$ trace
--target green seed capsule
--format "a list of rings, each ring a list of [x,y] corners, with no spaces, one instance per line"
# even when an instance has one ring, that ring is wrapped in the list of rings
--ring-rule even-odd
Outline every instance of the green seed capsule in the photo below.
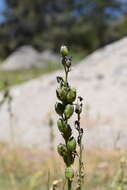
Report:
[[[66,119],[69,119],[73,114],[74,110],[74,106],[69,104],[65,107],[64,114]]]
[[[66,132],[63,132],[62,135],[66,141],[67,140],[68,140],[72,133],[72,129],[71,129],[70,125],[67,125],[67,129]]]
[[[60,52],[62,56],[67,56],[68,54],[68,50],[67,46],[63,45],[62,47],[61,45]]]
[[[66,157],[65,155],[63,158],[65,163],[67,167],[71,166],[74,162],[75,157],[74,156],[72,153],[73,152],[68,152]]]
[[[76,150],[76,141],[74,137],[72,137],[68,140],[67,145],[67,149],[72,152]]]
[[[60,87],[62,88],[58,88],[56,91],[56,92],[58,99],[64,102],[66,102],[66,100],[68,89],[64,87]]]
[[[66,145],[60,143],[57,148],[57,150],[60,156],[61,155],[63,157],[67,156],[67,150]]]
[[[63,115],[63,114],[65,107],[63,104],[57,102],[55,105],[55,112],[56,110],[57,114],[62,115]]]
[[[67,95],[67,102],[69,103],[73,103],[75,101],[76,97],[76,89],[74,87],[72,90],[71,88]]]
[[[73,168],[69,167],[68,166],[65,170],[65,177],[70,180],[74,177],[74,172]]]
[[[68,127],[64,120],[63,119],[59,119],[57,122],[57,125],[60,132],[65,133],[67,132]]]

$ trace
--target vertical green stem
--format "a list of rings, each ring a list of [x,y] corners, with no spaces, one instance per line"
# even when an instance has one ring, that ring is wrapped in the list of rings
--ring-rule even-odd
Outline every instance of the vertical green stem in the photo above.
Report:
[[[65,82],[67,86],[68,80],[68,71],[66,67],[67,66],[64,66],[65,74]],[[71,190],[72,182],[72,181],[68,179],[68,190]],[[67,119],[65,122],[67,123]],[[67,143],[67,142],[66,141],[66,143]]]
[[[67,67],[64,67],[65,71],[65,80],[67,86],[68,80],[68,72],[66,68]],[[72,181],[68,179],[68,190],[71,190],[72,182]],[[67,119],[66,122],[67,124]],[[66,143],[67,143],[67,142],[66,141]]]
[[[71,190],[72,182],[72,181],[68,179],[68,190]]]
[[[64,66],[65,74],[65,79],[66,85],[68,82],[68,72],[66,68],[66,66]]]

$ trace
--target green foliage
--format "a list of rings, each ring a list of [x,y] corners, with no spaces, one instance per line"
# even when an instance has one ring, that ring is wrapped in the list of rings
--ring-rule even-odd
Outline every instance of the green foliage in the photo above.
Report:
[[[49,62],[45,68],[32,68],[28,70],[24,70],[8,71],[4,71],[0,70],[0,90],[3,90],[4,88],[4,82],[7,81],[8,81],[10,86],[11,86],[23,83],[23,82],[33,79],[42,75],[42,74],[49,73],[58,69],[59,69],[63,68],[59,65],[55,63],[50,62],[50,64]]]
[[[113,34],[110,29],[115,20],[119,20],[122,18],[117,17],[117,13],[122,15],[126,10],[126,2],[124,2],[113,0],[81,0],[77,1],[73,0],[35,0],[6,0],[7,6],[8,7],[5,11],[6,23],[1,24],[0,31],[0,57],[4,58],[18,47],[26,44],[30,44],[39,50],[50,48],[50,49],[57,50],[60,43],[68,43],[71,47],[75,46],[76,51],[80,52],[82,49],[87,54],[95,49],[104,45],[114,40]],[[126,35],[126,28],[125,24],[120,25],[120,30],[114,39],[117,39],[125,35]]]

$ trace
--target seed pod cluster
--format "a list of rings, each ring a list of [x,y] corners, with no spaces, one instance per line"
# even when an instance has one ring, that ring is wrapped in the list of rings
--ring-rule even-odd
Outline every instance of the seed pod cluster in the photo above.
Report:
[[[73,168],[71,166],[74,162],[76,150],[76,139],[73,137],[72,132],[71,126],[69,125],[68,121],[72,116],[74,112],[74,102],[76,99],[76,90],[75,88],[71,88],[68,82],[68,74],[70,70],[71,64],[71,58],[68,58],[68,49],[66,46],[62,46],[60,50],[60,51],[62,58],[61,63],[63,64],[65,72],[65,79],[64,79],[61,77],[57,77],[58,87],[56,90],[56,95],[58,99],[58,101],[55,105],[55,110],[56,112],[59,116],[60,117],[57,122],[57,126],[59,130],[65,141],[65,145],[60,143],[57,148],[59,155],[62,156],[65,163],[66,164],[65,175],[68,180],[70,180],[73,178],[74,174]]]
[[[72,179],[74,176],[74,172],[72,166],[75,160],[75,156],[78,155],[79,162],[78,173],[77,177],[78,187],[77,189],[80,190],[82,189],[83,174],[82,150],[83,151],[82,139],[83,135],[83,128],[81,128],[80,123],[80,115],[82,111],[82,109],[83,103],[82,105],[83,98],[79,96],[76,101],[77,92],[76,94],[76,88],[72,88],[68,82],[68,73],[70,72],[71,68],[71,58],[68,57],[68,48],[65,46],[61,46],[60,52],[61,54],[62,59],[61,60],[61,64],[63,65],[65,73],[65,78],[63,78],[59,76],[57,78],[58,86],[56,90],[56,95],[58,99],[58,103],[57,101],[55,105],[55,110],[59,117],[57,124],[58,129],[63,137],[65,142],[64,144],[60,143],[57,148],[57,150],[59,154],[63,159],[66,165],[65,174],[65,176],[68,181],[68,190],[71,190]],[[77,118],[74,123],[74,128],[77,130],[78,134],[77,140],[75,139],[73,134],[71,125],[69,124],[69,120],[72,116],[75,112]],[[79,155],[76,150],[78,144],[79,150]]]
[[[56,94],[58,99],[66,104],[70,103],[71,104],[75,101],[76,97],[76,89],[74,88],[69,88],[65,86],[61,86],[63,87],[60,87],[56,90]]]

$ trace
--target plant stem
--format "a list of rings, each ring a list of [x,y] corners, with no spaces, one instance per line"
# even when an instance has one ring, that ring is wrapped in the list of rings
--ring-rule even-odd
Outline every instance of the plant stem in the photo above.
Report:
[[[83,134],[79,134],[80,136],[80,140],[79,153],[79,173],[78,186],[78,190],[81,190],[82,186],[82,152],[83,148],[82,143],[82,135]],[[80,133],[81,129],[80,124],[80,114],[78,114],[79,128],[79,133]]]
[[[66,66],[64,66],[65,74],[65,79],[66,85],[68,82],[68,69],[67,71]]]
[[[9,94],[8,101],[8,110],[9,116],[10,122],[9,120],[10,128],[10,136],[11,140],[10,138],[11,142],[12,143],[10,143],[13,149],[15,146],[15,137],[14,132],[13,119],[12,106],[12,98]]]
[[[64,66],[65,74],[65,80],[66,86],[68,83],[68,71],[66,67],[67,66]],[[68,179],[68,190],[71,190],[72,182],[72,181]],[[67,125],[67,120],[65,120],[65,121]],[[66,143],[67,145],[67,140]]]
[[[81,143],[80,148],[79,161],[79,190],[81,190],[82,184],[82,145]]]
[[[68,190],[71,190],[72,181],[68,179]]]
[[[56,91],[57,98],[61,101],[60,102],[56,102],[55,107],[55,109],[57,113],[60,117],[57,123],[59,131],[60,131],[65,141],[65,143],[64,144],[60,143],[58,146],[58,152],[63,158],[64,162],[66,165],[65,171],[65,175],[67,182],[67,189],[70,190],[72,189],[72,182],[74,175],[74,171],[72,167],[72,165],[74,162],[75,158],[77,154],[76,150],[76,146],[77,142],[73,134],[72,128],[68,121],[70,119],[74,112],[77,113],[75,110],[75,106],[73,103],[76,99],[77,96],[76,89],[71,88],[68,81],[68,75],[71,69],[71,59],[72,58],[68,57],[68,49],[65,45],[61,46],[60,51],[62,57],[61,62],[64,68],[64,77],[57,77],[57,81],[59,84],[59,86]],[[80,112],[82,106],[80,105],[79,106],[80,110],[77,112]],[[82,99],[80,96],[80,102],[81,104]],[[77,119],[74,123],[78,123]],[[79,131],[79,135],[80,137],[80,133]],[[80,174],[82,172],[81,170]]]

